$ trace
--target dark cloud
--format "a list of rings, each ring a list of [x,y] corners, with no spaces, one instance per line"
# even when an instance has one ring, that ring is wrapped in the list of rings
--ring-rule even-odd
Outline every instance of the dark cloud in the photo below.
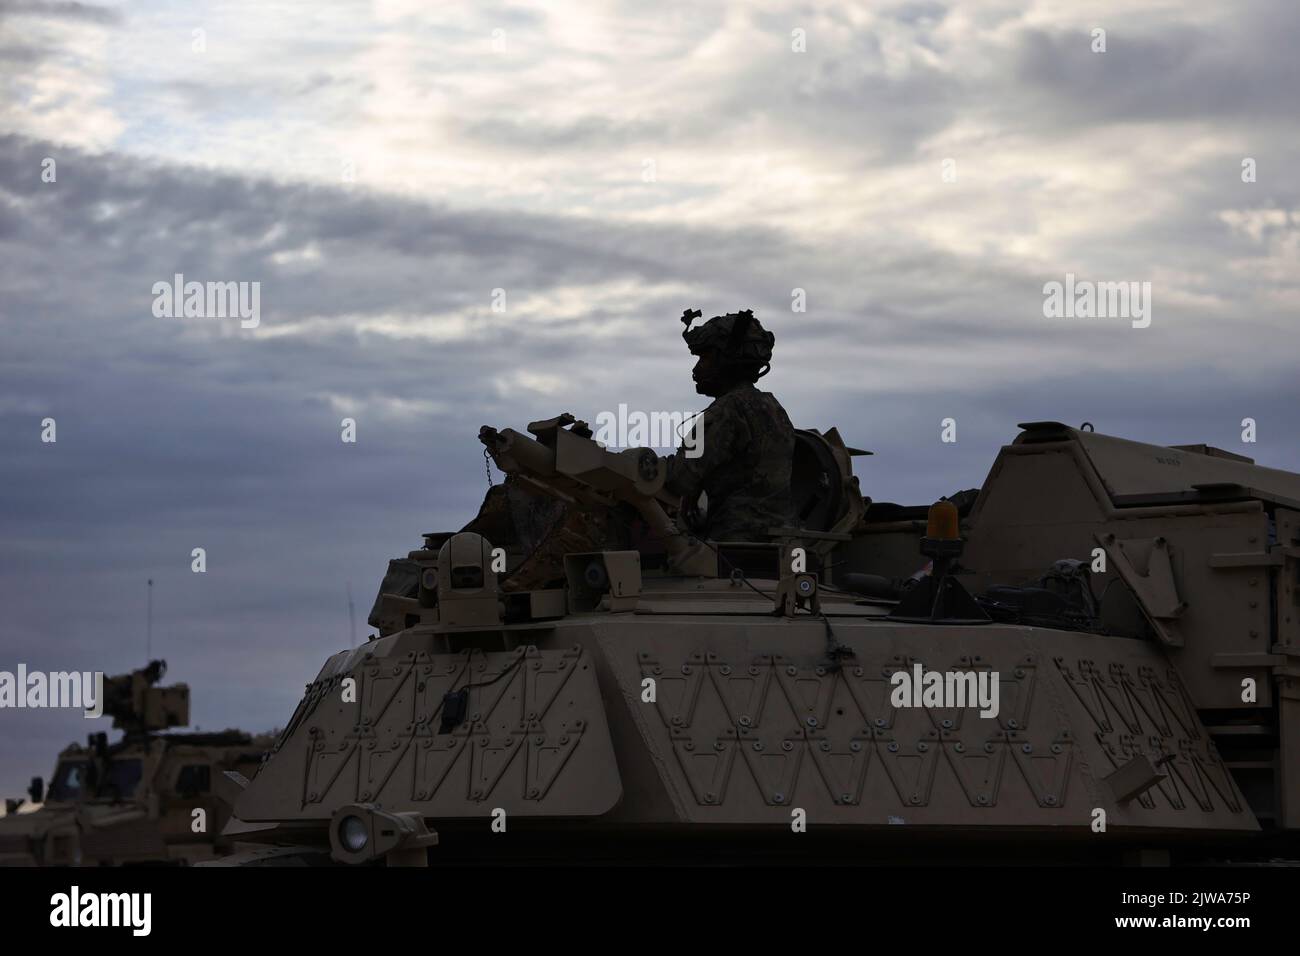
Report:
[[[918,2],[905,3],[887,13],[893,18],[905,22],[916,22],[932,24],[943,21],[949,13],[949,9],[945,4],[926,0],[918,0]]]
[[[49,58],[51,54],[50,48],[27,44],[6,44],[0,47],[0,62],[22,67],[28,67]]]
[[[716,90],[716,106],[701,117],[684,117],[678,129],[723,142],[761,116],[784,139],[856,157],[864,169],[912,161],[945,132],[980,120],[992,134],[1031,134],[1039,144],[1053,132],[1075,149],[1075,138],[1093,127],[1124,123],[1210,121],[1237,128],[1270,119],[1287,121],[1283,131],[1259,130],[1259,139],[1293,131],[1294,91],[1300,88],[1300,62],[1294,54],[1294,38],[1300,31],[1300,7],[1289,0],[1250,0],[1215,22],[1193,26],[1179,21],[1178,15],[1112,17],[1043,26],[1005,23],[1018,8],[971,8],[963,10],[980,28],[1000,27],[996,36],[977,32],[943,33],[950,6],[922,1],[883,8],[872,27],[859,27],[837,11],[768,11],[754,16],[774,39]],[[795,25],[807,29],[807,53],[791,54],[788,36]],[[1107,53],[1092,53],[1092,27],[1107,28]],[[908,52],[905,68],[889,66],[885,44]],[[912,45],[935,54],[933,60],[913,55]],[[960,68],[969,61],[978,71]]]
[[[1294,55],[1294,38],[1300,29],[1300,7],[1286,0],[1242,4],[1231,17],[1202,28],[1169,23],[1132,30],[1126,20],[1095,24],[1107,29],[1107,52],[1092,52],[1091,26],[1068,31],[1027,30],[1019,37],[1009,78],[1015,85],[1010,94],[1036,105],[1033,120],[1044,120],[1049,112],[1068,124],[1112,123],[1163,120],[1242,120],[1294,115],[1294,91],[1300,87],[1300,63]]]
[[[0,18],[11,16],[31,17],[45,19],[82,21],[103,24],[117,24],[125,21],[121,11],[113,8],[75,2],[31,2],[31,0],[0,0]]]

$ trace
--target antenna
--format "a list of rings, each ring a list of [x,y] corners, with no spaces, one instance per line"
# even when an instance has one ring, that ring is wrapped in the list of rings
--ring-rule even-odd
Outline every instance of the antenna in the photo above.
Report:
[[[152,660],[151,652],[152,638],[152,591],[153,583],[152,579],[147,579],[147,615],[146,638],[147,643],[146,650],[146,662]]]
[[[350,581],[347,585],[348,610],[349,618],[349,643],[350,648],[355,648],[356,644],[355,633],[355,613],[351,590]]]

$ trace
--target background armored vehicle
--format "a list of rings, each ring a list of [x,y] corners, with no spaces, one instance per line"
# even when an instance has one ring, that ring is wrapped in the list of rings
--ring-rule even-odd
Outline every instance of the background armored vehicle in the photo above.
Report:
[[[165,673],[166,663],[156,659],[143,669],[104,679],[103,711],[124,734],[120,741],[109,745],[106,733],[90,734],[86,747],[73,744],[60,753],[47,790],[41,778],[34,778],[28,797],[39,807],[29,812],[10,799],[6,816],[0,819],[0,865],[22,866],[59,865],[181,864],[197,862],[231,850],[231,843],[219,835],[228,817],[228,808],[213,795],[224,771],[252,770],[272,741],[270,736],[253,737],[236,729],[212,733],[165,732],[189,724],[189,689],[187,685],[156,686]]]
[[[663,462],[644,448],[614,453],[592,442],[583,424],[564,416],[528,426],[531,434],[485,428],[479,436],[502,471],[573,508],[631,507],[649,531],[636,550],[569,554],[557,586],[511,593],[497,581],[525,552],[526,535],[503,524],[501,545],[473,531],[434,536],[391,567],[371,619],[379,635],[326,661],[251,782],[242,778],[228,834],[282,844],[229,862],[283,862],[328,854],[334,861],[408,863],[504,856],[717,858],[718,854],[860,859],[1202,860],[1292,852],[1300,820],[1300,478],[1206,446],[1152,446],[1042,422],[1028,425],[998,456],[983,486],[927,508],[876,503],[862,496],[837,432],[799,431],[795,455],[792,526],[771,528],[770,542],[698,542],[678,532],[662,489]],[[997,707],[976,704],[976,687],[996,692]]]

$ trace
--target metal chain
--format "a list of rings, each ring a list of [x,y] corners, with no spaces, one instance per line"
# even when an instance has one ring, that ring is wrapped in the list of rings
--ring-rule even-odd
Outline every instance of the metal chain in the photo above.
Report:
[[[485,470],[489,491],[493,486],[493,482],[491,472],[491,461],[489,451],[489,449],[485,448],[483,453],[485,464]]]

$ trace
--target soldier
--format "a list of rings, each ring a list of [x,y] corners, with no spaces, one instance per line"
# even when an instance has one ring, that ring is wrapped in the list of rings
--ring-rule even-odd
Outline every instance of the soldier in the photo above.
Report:
[[[682,512],[692,531],[714,541],[767,541],[770,528],[789,524],[791,470],[795,433],[785,410],[771,393],[759,391],[754,384],[769,371],[774,335],[763,329],[750,310],[715,317],[693,330],[689,323],[701,313],[688,310],[681,318],[687,327],[682,334],[692,354],[699,357],[692,374],[697,392],[715,399],[694,424],[696,441],[688,444],[701,451],[700,457],[690,457],[686,442],[669,461],[665,488],[683,498]],[[708,509],[702,515],[696,503],[703,491]]]
[[[769,371],[774,338],[748,310],[714,317],[694,330],[689,325],[701,312],[689,310],[683,314],[683,339],[698,358],[692,374],[697,392],[715,399],[693,423],[696,433],[667,462],[666,488],[683,499],[678,521],[697,536],[717,541],[768,541],[770,528],[789,524],[791,468],[795,433],[782,405],[769,393],[757,390],[754,383]],[[633,509],[623,503],[611,509],[579,509],[541,496],[510,477],[489,491],[477,517],[461,530],[479,532],[498,545],[512,545],[528,555],[501,584],[505,591],[536,589],[563,578],[565,554],[635,548],[647,542],[648,530]],[[392,560],[369,621],[376,626],[383,593],[413,597],[418,591],[418,568],[412,560]],[[702,493],[707,507],[699,507]]]
[[[791,471],[795,432],[785,411],[772,394],[757,390],[754,383],[769,371],[774,338],[748,310],[715,317],[694,330],[688,326],[701,313],[689,310],[683,314],[683,339],[698,359],[692,373],[697,392],[715,399],[693,423],[696,433],[667,461],[666,489],[682,498],[679,518],[695,535],[717,541],[768,541],[770,528],[789,525]],[[563,557],[567,553],[635,547],[645,530],[631,509],[623,505],[608,513],[568,508],[528,557],[502,585],[507,590],[531,589],[563,576]],[[698,507],[702,492],[707,508]]]

